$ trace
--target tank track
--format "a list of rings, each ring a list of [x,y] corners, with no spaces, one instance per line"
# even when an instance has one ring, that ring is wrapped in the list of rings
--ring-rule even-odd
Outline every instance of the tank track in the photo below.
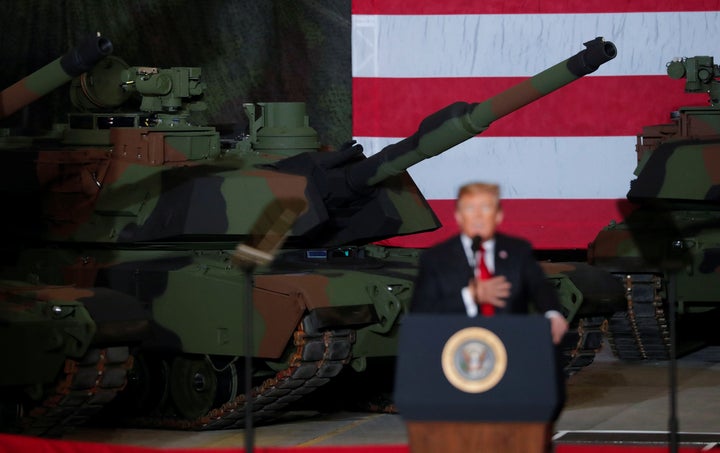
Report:
[[[602,347],[603,339],[608,327],[608,320],[604,317],[589,317],[580,319],[575,329],[569,329],[561,345],[561,357],[564,371],[566,376],[570,376],[576,373],[593,362],[596,354]]]
[[[295,349],[289,361],[288,367],[276,373],[274,377],[267,379],[261,384],[253,388],[252,393],[253,424],[271,420],[281,415],[284,408],[328,382],[341,371],[351,358],[352,345],[355,340],[355,332],[351,330],[339,330],[310,334],[305,332],[301,326],[295,333],[293,341]],[[212,409],[206,414],[191,420],[166,417],[147,416],[134,418],[128,421],[129,425],[150,428],[161,428],[183,430],[212,430],[242,428],[245,424],[245,413],[246,395],[242,394],[219,407]]]
[[[43,401],[33,406],[25,414],[25,405],[18,404],[18,422],[12,431],[19,434],[48,437],[58,437],[75,427],[84,423],[92,416],[96,414],[126,386],[128,370],[132,367],[133,358],[129,354],[129,347],[112,347],[103,349],[91,349],[79,360],[66,359],[62,373],[55,386]]]
[[[608,336],[609,343],[615,356],[622,360],[669,360],[670,342],[669,328],[660,292],[662,285],[661,277],[653,274],[618,275],[623,280],[627,302],[627,310],[613,315],[610,321]]]

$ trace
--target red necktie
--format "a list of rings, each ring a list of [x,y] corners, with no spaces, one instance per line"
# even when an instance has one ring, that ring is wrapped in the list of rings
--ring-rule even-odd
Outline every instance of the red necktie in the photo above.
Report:
[[[479,256],[477,262],[478,273],[477,273],[479,280],[486,280],[492,277],[492,275],[487,267],[484,257],[484,249],[481,244],[478,251]],[[496,308],[492,305],[487,303],[481,303],[480,308],[483,316],[493,316]]]

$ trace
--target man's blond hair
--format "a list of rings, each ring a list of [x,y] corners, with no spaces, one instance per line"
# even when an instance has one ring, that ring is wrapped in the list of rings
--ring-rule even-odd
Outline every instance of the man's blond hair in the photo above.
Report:
[[[501,209],[500,196],[500,187],[496,184],[480,182],[474,182],[463,185],[459,188],[456,200],[456,209],[460,199],[465,196],[480,193],[485,193],[493,195],[497,199],[498,208]]]

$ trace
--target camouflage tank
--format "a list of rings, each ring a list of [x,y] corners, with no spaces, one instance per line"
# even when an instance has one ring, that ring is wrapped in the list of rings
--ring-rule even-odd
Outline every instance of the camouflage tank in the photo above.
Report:
[[[616,55],[615,45],[599,38],[585,43],[587,49],[479,104],[457,102],[425,118],[416,133],[370,157],[364,157],[361,146],[349,141],[337,151],[322,152],[315,131],[310,127],[303,103],[261,103],[244,105],[250,123],[246,137],[223,139],[214,127],[194,124],[191,113],[202,108],[201,96],[205,88],[200,67],[132,67],[116,57],[108,57],[72,83],[73,101],[84,112],[69,114],[69,121],[40,139],[7,137],[4,154],[12,164],[0,183],[0,191],[22,215],[2,226],[5,238],[3,278],[42,288],[64,287],[90,333],[93,325],[108,324],[106,336],[88,335],[87,346],[57,353],[66,360],[82,361],[83,354],[105,347],[127,346],[132,356],[115,368],[133,367],[112,409],[135,425],[204,430],[245,426],[244,350],[252,343],[252,421],[263,422],[280,416],[288,406],[336,377],[344,368],[365,373],[373,360],[395,356],[400,316],[408,310],[419,250],[387,248],[372,244],[381,239],[435,229],[441,225],[405,169],[483,132],[493,121],[593,71]],[[550,276],[566,299],[566,314],[574,325],[582,325],[582,300],[610,302],[615,295],[605,289],[584,291],[582,276],[601,271],[582,264],[552,271]],[[90,402],[56,402],[49,383],[40,386],[29,369],[13,389],[34,387],[36,391],[8,404],[24,411],[5,424],[22,428],[36,408],[51,404],[68,414],[83,414]],[[253,251],[277,253],[273,262],[254,268],[251,288],[241,276],[237,245],[251,244]],[[590,326],[584,326],[571,338],[570,355],[577,365],[588,349]],[[253,309],[251,320],[244,315],[243,304],[250,298]],[[244,327],[250,320],[255,336],[246,341]],[[107,306],[81,297],[87,295],[110,301]],[[34,297],[7,290],[8,298]],[[139,106],[129,112],[124,106],[139,101]],[[133,329],[111,329],[126,324]],[[58,369],[59,381],[68,380]]]
[[[588,249],[589,262],[616,275],[624,284],[626,292],[626,308],[612,317],[609,328],[609,342],[615,354],[622,359],[635,360],[641,359],[662,360],[670,358],[669,300],[675,300],[673,307],[677,311],[678,340],[676,344],[678,353],[688,352],[710,341],[717,341],[716,328],[720,311],[720,183],[720,82],[716,79],[720,74],[720,69],[708,55],[669,61],[666,72],[673,79],[686,79],[685,91],[689,93],[709,93],[710,106],[700,107],[683,107],[672,113],[672,123],[644,127],[638,138],[636,148],[638,165],[627,198],[635,208],[623,222],[610,224],[599,233]],[[676,296],[670,295],[670,283],[676,281]]]

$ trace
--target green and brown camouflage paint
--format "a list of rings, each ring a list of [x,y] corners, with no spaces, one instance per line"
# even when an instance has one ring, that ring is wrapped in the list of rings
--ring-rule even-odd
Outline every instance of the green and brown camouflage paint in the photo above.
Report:
[[[288,367],[300,324],[305,335],[352,331],[352,343],[346,359],[358,371],[366,368],[368,358],[395,356],[400,316],[408,309],[419,251],[386,249],[368,243],[393,236],[429,230],[440,225],[406,170],[413,164],[436,155],[485,130],[491,122],[591,72],[616,55],[614,44],[598,39],[585,43],[585,50],[480,104],[456,103],[425,118],[414,135],[366,159],[360,146],[350,142],[337,151],[320,152],[318,140],[311,134],[303,103],[261,103],[244,109],[252,115],[249,135],[239,140],[222,140],[215,127],[194,125],[188,112],[199,105],[199,93],[185,90],[179,74],[186,74],[198,90],[203,86],[199,70],[179,71],[114,64],[120,81],[148,79],[131,85],[139,94],[164,97],[163,102],[146,102],[140,111],[85,112],[73,114],[54,140],[33,140],[28,148],[5,151],[15,167],[0,183],[0,188],[23,214],[4,236],[17,238],[17,244],[4,244],[16,257],[3,272],[12,279],[30,278],[45,285],[73,285],[92,288],[93,294],[123,294],[107,303],[117,309],[105,313],[100,304],[85,304],[103,337],[94,336],[92,341],[121,341],[116,323],[134,326],[137,337],[123,340],[136,346],[138,355],[162,353],[168,360],[216,358],[228,361],[245,353],[243,297],[247,289],[233,255],[237,242],[254,242],[261,233],[256,230],[268,210],[279,204],[299,214],[273,264],[256,267],[253,277],[253,345],[259,376]],[[581,294],[579,273],[556,276],[555,282],[567,294]],[[574,300],[566,312],[571,317],[581,313]],[[151,81],[172,73],[162,80],[163,91]],[[147,317],[132,315],[138,307]]]

